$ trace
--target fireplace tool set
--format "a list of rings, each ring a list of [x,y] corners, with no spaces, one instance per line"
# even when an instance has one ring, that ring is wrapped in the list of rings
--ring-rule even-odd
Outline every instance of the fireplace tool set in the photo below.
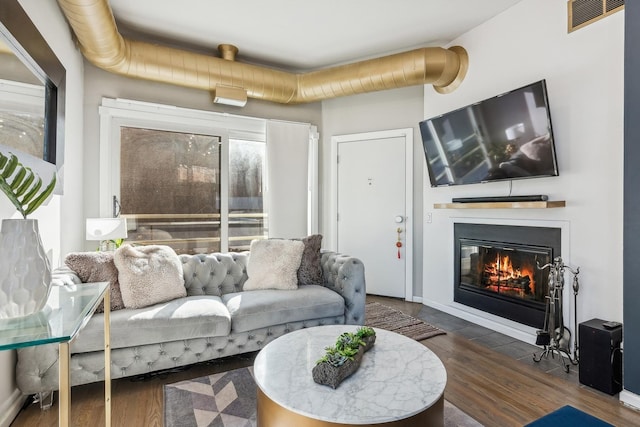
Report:
[[[548,284],[549,288],[546,298],[545,315],[543,330],[537,330],[536,345],[543,345],[543,350],[538,356],[535,352],[532,360],[539,362],[550,355],[554,359],[557,352],[559,362],[567,373],[569,372],[569,362],[575,366],[579,363],[577,335],[574,339],[573,357],[571,353],[571,330],[564,325],[563,312],[563,297],[565,269],[573,274],[574,312],[574,331],[577,333],[577,296],[579,289],[578,275],[579,267],[575,270],[563,263],[562,257],[556,257],[552,262],[543,266],[537,265],[538,269],[543,270],[549,268]],[[565,363],[565,357],[570,361]]]

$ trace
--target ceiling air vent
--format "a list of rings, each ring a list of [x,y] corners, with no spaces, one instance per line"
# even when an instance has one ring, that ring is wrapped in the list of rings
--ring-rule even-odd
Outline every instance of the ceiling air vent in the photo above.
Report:
[[[624,8],[624,0],[569,0],[567,4],[568,6],[568,32],[574,31],[612,14]]]

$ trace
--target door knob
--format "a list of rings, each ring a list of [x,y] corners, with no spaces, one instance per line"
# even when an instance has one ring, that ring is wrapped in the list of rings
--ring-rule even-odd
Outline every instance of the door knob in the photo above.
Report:
[[[404,217],[400,215],[399,215],[395,217],[395,222],[398,223],[402,223],[404,221]]]

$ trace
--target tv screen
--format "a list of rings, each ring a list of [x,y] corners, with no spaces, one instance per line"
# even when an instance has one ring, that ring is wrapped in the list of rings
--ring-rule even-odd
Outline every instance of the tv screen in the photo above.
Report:
[[[538,177],[557,176],[558,171],[545,80],[537,82],[421,122],[420,128],[430,180],[433,187]]]

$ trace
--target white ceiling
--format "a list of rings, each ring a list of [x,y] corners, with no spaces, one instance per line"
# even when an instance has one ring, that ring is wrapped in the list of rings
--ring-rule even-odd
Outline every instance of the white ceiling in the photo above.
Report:
[[[322,1],[292,0],[109,0],[120,31],[132,38],[140,38],[201,50],[211,51],[217,55],[217,45],[224,43],[233,44],[239,48],[238,60],[273,66],[293,71],[307,71],[408,50],[419,47],[444,46],[454,39],[522,0],[326,0]]]

